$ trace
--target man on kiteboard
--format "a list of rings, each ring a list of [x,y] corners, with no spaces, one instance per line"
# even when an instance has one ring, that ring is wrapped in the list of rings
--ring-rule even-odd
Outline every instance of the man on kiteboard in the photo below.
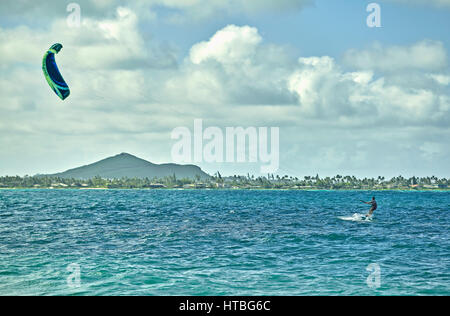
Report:
[[[377,208],[377,203],[374,196],[373,198],[372,196],[372,200],[369,202],[362,201],[363,203],[371,205],[371,207],[368,214],[365,216],[370,217]]]

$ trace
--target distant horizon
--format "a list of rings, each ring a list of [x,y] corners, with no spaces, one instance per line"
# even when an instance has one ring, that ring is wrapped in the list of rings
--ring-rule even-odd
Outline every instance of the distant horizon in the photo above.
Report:
[[[217,170],[211,173],[206,171],[202,168],[194,163],[180,164],[169,162],[159,162],[157,163],[127,152],[122,152],[111,156],[105,157],[99,160],[89,163],[77,166],[72,167],[58,172],[40,172],[32,175],[26,174],[8,174],[0,175],[0,177],[12,177],[16,176],[23,177],[49,176],[55,174],[62,173],[70,170],[75,169],[97,163],[103,160],[114,157],[122,155],[128,155],[136,158],[141,159],[156,165],[162,165],[171,164],[183,166],[194,166],[198,167],[206,173],[211,176],[218,172],[224,177],[242,176],[246,176],[249,174],[256,177],[267,177],[267,175],[260,174],[244,173],[226,174],[219,170]],[[382,175],[370,176],[358,176],[354,174],[349,174],[337,173],[330,175],[322,175],[319,173],[299,175],[292,174],[280,172],[276,172],[278,173],[273,173],[274,176],[278,176],[282,177],[285,176],[302,179],[305,177],[314,177],[317,175],[321,178],[332,178],[339,175],[344,177],[349,176],[354,177],[360,180],[365,178],[370,179],[376,179],[379,177],[383,177],[387,179],[390,179],[398,177],[404,177],[409,179],[414,177],[419,178],[427,178],[436,177],[440,179],[446,179],[450,177],[446,176],[442,176],[434,174],[424,175],[409,175],[399,174],[391,176]]]

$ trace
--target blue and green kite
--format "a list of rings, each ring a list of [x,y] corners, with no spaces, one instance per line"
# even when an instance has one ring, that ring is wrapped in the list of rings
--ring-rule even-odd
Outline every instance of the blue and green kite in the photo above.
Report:
[[[56,64],[55,59],[55,54],[59,53],[63,46],[57,42],[56,44],[52,45],[46,53],[43,58],[43,63],[42,67],[43,69],[44,75],[48,83],[55,93],[63,100],[67,98],[70,94],[69,88],[67,84],[64,80]]]

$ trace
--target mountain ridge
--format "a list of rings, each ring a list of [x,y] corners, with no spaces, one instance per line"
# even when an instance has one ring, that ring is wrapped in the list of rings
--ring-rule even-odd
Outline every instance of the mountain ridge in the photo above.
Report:
[[[67,170],[63,172],[53,174],[39,175],[40,176],[68,178],[83,179],[89,179],[98,176],[110,179],[117,178],[161,178],[174,175],[178,178],[194,178],[198,176],[202,179],[211,177],[195,165],[181,165],[172,163],[156,164],[135,156],[128,153],[122,153],[117,155],[105,158],[96,162]]]

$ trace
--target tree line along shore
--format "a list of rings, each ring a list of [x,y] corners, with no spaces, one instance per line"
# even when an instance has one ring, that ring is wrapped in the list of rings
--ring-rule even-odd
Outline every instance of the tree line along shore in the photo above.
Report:
[[[450,179],[434,177],[415,177],[405,178],[400,176],[387,179],[383,177],[359,179],[353,176],[345,176],[337,175],[333,177],[306,176],[302,178],[287,176],[271,175],[256,177],[251,175],[224,177],[218,172],[214,175],[205,180],[198,176],[193,179],[186,178],[178,179],[175,175],[162,178],[131,178],[109,179],[98,177],[94,177],[90,179],[80,179],[40,176],[8,176],[0,177],[0,189],[7,189],[122,189],[280,189],[303,190],[325,189],[334,190],[448,190],[450,185]]]

